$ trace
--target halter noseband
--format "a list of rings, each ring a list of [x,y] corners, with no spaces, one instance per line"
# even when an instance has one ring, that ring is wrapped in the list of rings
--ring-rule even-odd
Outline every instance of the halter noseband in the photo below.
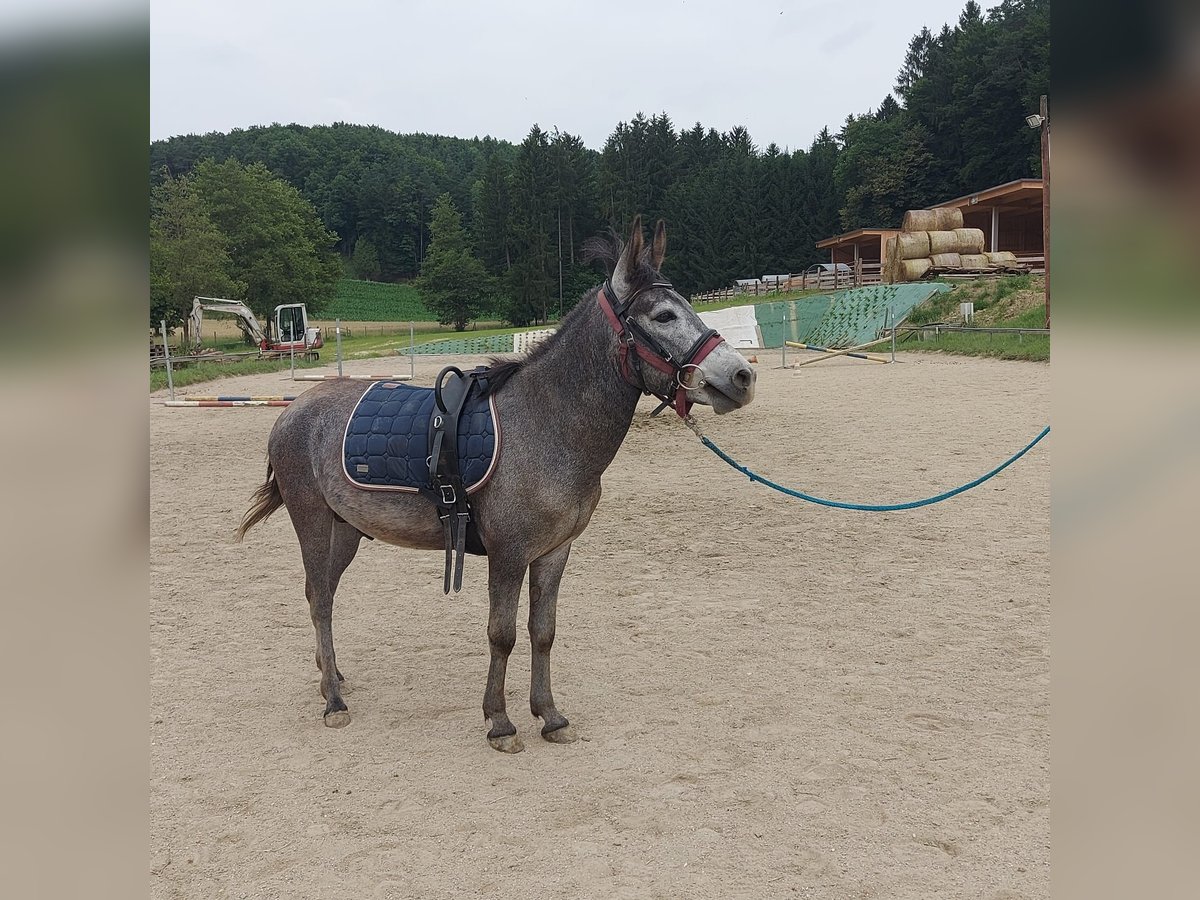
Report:
[[[599,304],[606,318],[618,336],[620,369],[625,380],[645,394],[657,397],[662,403],[654,415],[670,404],[681,418],[689,412],[693,404],[686,396],[688,387],[684,384],[688,368],[699,369],[699,363],[725,340],[715,329],[706,329],[679,362],[672,354],[664,349],[650,334],[628,315],[633,304],[643,291],[655,288],[663,288],[674,291],[673,286],[666,282],[656,282],[635,292],[623,301],[618,299],[609,279],[598,293]],[[672,377],[674,396],[651,390],[645,383],[642,368],[642,362]]]

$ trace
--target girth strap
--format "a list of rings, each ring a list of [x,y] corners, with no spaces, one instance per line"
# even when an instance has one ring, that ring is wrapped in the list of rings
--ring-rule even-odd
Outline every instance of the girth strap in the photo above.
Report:
[[[481,381],[486,389],[486,366],[464,373],[456,367],[448,366],[440,372],[435,382],[435,402],[429,426],[429,482],[421,491],[435,503],[442,524],[445,553],[444,589],[445,594],[461,590],[468,536],[472,523],[471,509],[468,496],[462,480],[458,456],[458,429],[459,417],[473,390]],[[483,547],[476,534],[471,534],[473,552],[481,552]]]

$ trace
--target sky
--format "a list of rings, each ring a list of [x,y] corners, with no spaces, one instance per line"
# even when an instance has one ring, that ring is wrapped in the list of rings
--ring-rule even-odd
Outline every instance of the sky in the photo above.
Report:
[[[441,2],[389,0],[257,2],[250,0],[153,0],[151,7],[151,139],[275,123],[326,124],[339,121],[378,126],[401,133],[422,132],[468,137],[488,135],[519,143],[534,123],[581,136],[586,145],[599,150],[618,121],[665,111],[679,130],[697,123],[723,131],[744,124],[759,147],[807,148],[823,126],[836,132],[848,114],[875,108],[892,87],[912,36],[924,25],[935,31],[956,20],[966,0],[854,0],[850,2],[767,0],[607,0],[603,4],[525,0]]]

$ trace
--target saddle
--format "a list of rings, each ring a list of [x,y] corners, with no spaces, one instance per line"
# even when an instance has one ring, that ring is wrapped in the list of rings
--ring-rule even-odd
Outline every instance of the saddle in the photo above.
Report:
[[[499,457],[500,429],[492,398],[488,394],[485,366],[465,373],[452,366],[440,372],[432,389],[393,382],[374,382],[362,395],[347,421],[343,447],[343,468],[346,478],[356,487],[364,490],[421,493],[433,504],[442,523],[446,554],[444,592],[461,590],[465,553],[487,555],[472,518],[470,495],[489,481]]]

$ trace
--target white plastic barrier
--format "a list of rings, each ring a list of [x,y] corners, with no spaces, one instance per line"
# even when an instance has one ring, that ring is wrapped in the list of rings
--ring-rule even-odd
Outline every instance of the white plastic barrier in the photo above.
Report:
[[[699,313],[701,320],[709,327],[716,329],[733,348],[762,348],[762,338],[758,328],[753,305],[743,306]]]
[[[514,352],[519,353],[524,353],[531,349],[538,343],[554,334],[554,329],[543,329],[531,331],[523,332],[514,334]]]

